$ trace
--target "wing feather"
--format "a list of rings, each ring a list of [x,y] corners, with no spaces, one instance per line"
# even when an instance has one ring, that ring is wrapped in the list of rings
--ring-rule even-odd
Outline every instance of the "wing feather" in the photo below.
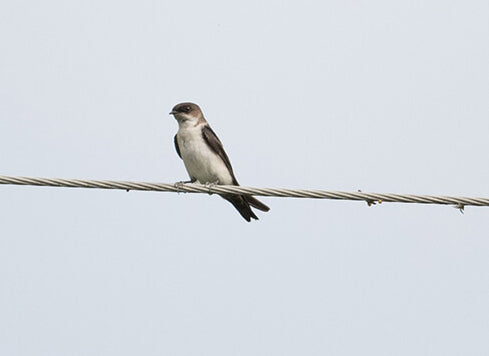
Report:
[[[177,135],[175,135],[174,138],[174,143],[176,151],[179,157],[182,158],[178,143]]]
[[[229,159],[225,151],[221,142],[209,125],[205,125],[202,129],[202,135],[204,140],[209,146],[222,160],[226,166],[230,173],[232,177],[234,185],[239,185],[234,175],[232,167]]]

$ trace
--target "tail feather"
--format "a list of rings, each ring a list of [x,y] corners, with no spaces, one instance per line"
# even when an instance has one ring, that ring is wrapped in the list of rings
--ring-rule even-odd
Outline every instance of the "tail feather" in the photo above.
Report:
[[[228,201],[237,209],[240,214],[246,221],[250,222],[252,219],[259,220],[251,208],[251,206],[262,211],[266,212],[270,210],[270,208],[255,198],[249,195],[226,195],[228,196],[221,196]]]
[[[270,208],[263,203],[257,199],[250,195],[245,195],[247,196],[243,196],[250,205],[259,210],[266,212],[270,210]]]

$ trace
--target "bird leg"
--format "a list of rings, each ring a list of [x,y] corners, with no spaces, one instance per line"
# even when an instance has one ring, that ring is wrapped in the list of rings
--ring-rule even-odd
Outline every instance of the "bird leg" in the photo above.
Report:
[[[181,181],[174,183],[174,187],[177,189],[177,193],[179,193],[181,188],[182,188],[184,184],[194,183],[196,181],[194,180],[190,180],[188,181]]]
[[[208,194],[211,195],[213,194],[211,190],[214,186],[218,185],[219,181],[219,180],[214,181],[216,182],[208,182],[204,185],[208,188]]]

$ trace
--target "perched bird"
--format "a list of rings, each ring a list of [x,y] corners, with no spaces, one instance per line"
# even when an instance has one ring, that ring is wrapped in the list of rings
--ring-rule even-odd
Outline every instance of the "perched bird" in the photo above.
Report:
[[[198,182],[202,184],[239,185],[234,175],[230,161],[225,151],[221,142],[209,125],[204,116],[199,106],[193,103],[180,103],[175,106],[170,113],[177,120],[179,127],[178,131],[174,138],[175,147],[178,154],[183,161],[190,178],[190,182]],[[235,207],[245,220],[250,222],[252,218],[258,220],[258,218],[252,210],[251,206],[262,211],[270,211],[269,207],[250,195],[223,194],[222,197],[228,201]]]

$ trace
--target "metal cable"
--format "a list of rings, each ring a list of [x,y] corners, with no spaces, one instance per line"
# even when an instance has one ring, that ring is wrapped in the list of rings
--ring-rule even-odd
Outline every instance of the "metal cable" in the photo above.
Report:
[[[448,196],[420,195],[373,193],[332,191],[316,190],[269,188],[257,188],[238,186],[203,184],[192,184],[174,183],[176,184],[121,181],[42,178],[0,176],[0,184],[66,187],[89,188],[131,190],[196,193],[219,194],[247,194],[259,196],[304,198],[324,199],[347,200],[365,201],[370,205],[378,203],[387,202],[433,204],[453,205],[463,211],[464,206],[489,206],[489,198],[456,197]]]

